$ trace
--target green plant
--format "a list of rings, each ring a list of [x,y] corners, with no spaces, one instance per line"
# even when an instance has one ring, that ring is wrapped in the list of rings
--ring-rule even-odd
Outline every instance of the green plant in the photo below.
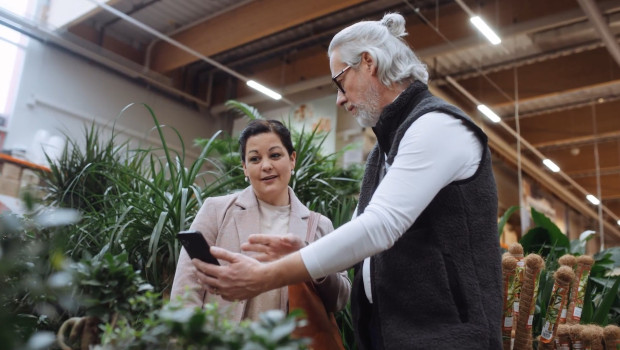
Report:
[[[71,265],[70,270],[73,275],[73,280],[80,305],[86,315],[95,316],[105,321],[108,316],[113,318],[120,313],[137,317],[141,316],[130,313],[132,310],[130,298],[146,291],[150,291],[154,288],[144,281],[128,262],[126,252],[116,255],[109,253],[107,249],[103,249],[98,255],[91,259],[81,261]]]
[[[93,345],[98,349],[151,349],[156,348],[179,349],[304,349],[308,339],[291,339],[291,333],[299,324],[295,314],[287,316],[278,311],[263,314],[258,322],[235,325],[220,317],[216,305],[206,305],[204,310],[183,308],[176,304],[164,303],[160,293],[154,293],[127,261],[127,254],[112,255],[107,248],[92,258],[73,263],[63,255],[69,227],[80,219],[74,210],[40,207],[37,211],[31,210],[23,218],[5,214],[0,216],[0,279],[3,283],[0,293],[0,344],[7,349],[48,349],[54,345],[59,327],[59,341],[74,348],[86,348]],[[100,326],[104,336],[100,338]]]
[[[309,339],[291,339],[291,333],[299,324],[294,314],[286,316],[283,312],[276,310],[269,311],[262,314],[257,322],[243,322],[239,325],[234,325],[221,318],[217,310],[217,306],[209,304],[203,309],[197,308],[193,309],[183,308],[173,303],[167,303],[162,309],[152,312],[146,319],[141,327],[134,327],[126,321],[121,321],[117,326],[105,325],[101,344],[93,348],[98,350],[127,349],[145,349],[164,348],[172,350],[181,349],[211,349],[234,350],[248,349],[267,350],[284,350],[305,349]]]
[[[590,230],[583,232],[578,239],[571,241],[566,236],[548,217],[532,208],[531,215],[534,225],[523,236],[519,242],[523,247],[525,254],[534,253],[540,254],[545,260],[545,268],[541,272],[539,279],[539,293],[536,299],[536,308],[533,326],[533,334],[540,334],[543,319],[547,312],[546,308],[551,297],[554,282],[553,273],[558,267],[558,258],[565,254],[584,255],[586,242],[595,236],[595,232]],[[594,261],[588,281],[587,288],[585,292],[583,312],[581,318],[581,324],[593,323],[603,326],[613,322],[617,324],[620,319],[620,276],[612,275],[614,269],[620,267],[620,247],[611,247],[594,255]],[[512,214],[518,210],[519,206],[513,206],[507,210],[500,220],[500,234],[505,223]]]
[[[24,199],[26,212],[22,217],[5,212],[0,215],[0,292],[0,325],[0,344],[8,349],[46,349],[55,341],[53,331],[58,327],[66,315],[77,310],[77,305],[71,296],[71,290],[68,286],[69,276],[63,269],[70,263],[63,253],[67,247],[64,226],[79,221],[79,214],[72,210],[37,207],[33,197],[26,193]]]
[[[211,146],[218,146],[219,131],[205,142],[197,159],[191,160],[187,158],[183,139],[176,130],[171,129],[181,144],[179,152],[168,146],[164,131],[152,109],[144,105],[155,125],[153,129],[159,137],[162,146],[157,148],[133,148],[127,143],[116,144],[117,137],[113,131],[107,140],[99,139],[100,130],[93,126],[85,129],[84,142],[69,140],[60,160],[51,162],[51,173],[44,174],[49,192],[47,203],[76,209],[82,213],[83,219],[80,223],[69,228],[70,256],[77,260],[94,256],[105,247],[114,255],[127,250],[129,263],[136,269],[142,271],[145,278],[158,291],[165,291],[171,282],[180,247],[175,237],[176,233],[187,228],[192,221],[204,198],[216,194],[226,193],[231,184],[242,181],[242,177],[224,168],[217,158],[210,158],[206,156],[213,153]]]

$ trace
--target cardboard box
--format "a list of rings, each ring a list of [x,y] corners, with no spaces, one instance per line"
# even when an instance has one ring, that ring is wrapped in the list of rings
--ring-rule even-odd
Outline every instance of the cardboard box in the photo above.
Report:
[[[3,162],[2,164],[1,162],[0,173],[1,177],[5,179],[18,180],[21,178],[21,174],[22,168],[20,165],[9,162]]]
[[[21,182],[19,180],[9,179],[3,177],[1,178],[0,179],[0,194],[12,197],[18,198],[20,189]]]

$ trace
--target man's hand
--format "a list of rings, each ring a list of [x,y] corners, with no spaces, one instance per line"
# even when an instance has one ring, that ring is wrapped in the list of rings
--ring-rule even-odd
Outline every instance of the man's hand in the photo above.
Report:
[[[304,242],[298,237],[292,234],[288,234],[283,236],[268,235],[262,234],[253,234],[249,236],[248,242],[241,245],[241,249],[245,251],[249,251],[257,253],[253,257],[259,261],[264,262],[274,261],[300,249],[304,246]]]
[[[229,301],[249,299],[261,293],[270,289],[265,273],[262,271],[263,265],[257,260],[242,254],[234,253],[224,249],[216,247],[211,247],[211,252],[213,256],[220,260],[229,262],[229,265],[221,266],[205,263],[197,259],[193,259],[192,262],[196,268],[196,275],[199,281],[204,285],[208,286],[208,290],[212,293],[221,295],[222,298]]]

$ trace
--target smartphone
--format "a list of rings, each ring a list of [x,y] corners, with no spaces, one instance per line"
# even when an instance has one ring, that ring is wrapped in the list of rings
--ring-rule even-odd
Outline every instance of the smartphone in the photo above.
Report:
[[[177,234],[177,238],[181,243],[187,252],[191,259],[195,258],[207,263],[216,265],[220,265],[217,259],[211,255],[210,248],[203,235],[198,231],[182,231]]]

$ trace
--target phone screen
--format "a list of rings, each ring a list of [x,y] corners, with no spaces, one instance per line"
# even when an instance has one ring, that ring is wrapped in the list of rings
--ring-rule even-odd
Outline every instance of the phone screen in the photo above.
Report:
[[[220,265],[217,259],[210,254],[210,248],[203,235],[198,231],[182,231],[177,234],[177,237],[187,252],[191,259],[195,258],[207,263],[218,265]]]

